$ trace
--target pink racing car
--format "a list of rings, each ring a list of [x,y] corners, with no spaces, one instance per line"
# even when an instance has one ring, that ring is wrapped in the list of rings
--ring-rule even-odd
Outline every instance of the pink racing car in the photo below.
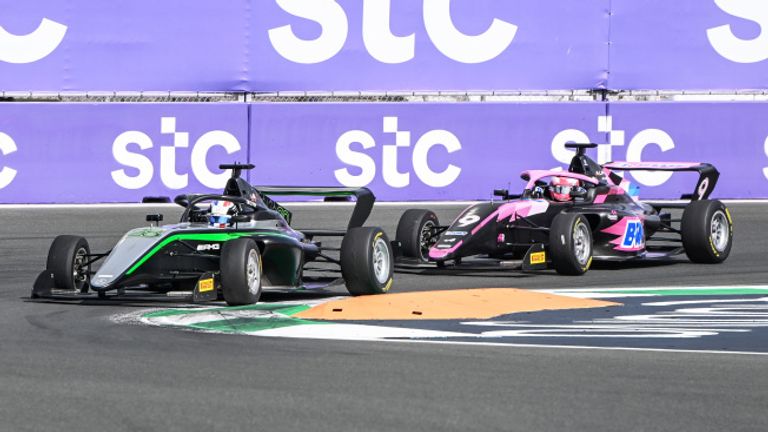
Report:
[[[644,259],[664,259],[685,253],[691,261],[699,263],[720,263],[727,259],[733,244],[733,225],[729,211],[722,202],[708,199],[720,175],[712,165],[705,163],[659,162],[613,162],[601,166],[586,155],[586,149],[594,148],[597,144],[567,144],[577,151],[567,171],[525,171],[521,176],[527,183],[522,194],[513,196],[506,190],[495,190],[493,194],[501,200],[476,204],[465,209],[449,226],[441,225],[433,211],[421,209],[408,209],[399,220],[396,237],[400,249],[398,263],[400,267],[422,267],[431,263],[443,268],[448,264],[461,265],[464,258],[473,257],[462,264],[480,263],[515,267],[527,271],[552,268],[560,274],[580,275],[588,271],[593,260],[620,261]],[[613,170],[694,171],[700,175],[693,193],[681,198],[691,202],[659,204],[639,201],[631,193],[630,184]],[[672,217],[673,209],[682,210],[682,216]]]

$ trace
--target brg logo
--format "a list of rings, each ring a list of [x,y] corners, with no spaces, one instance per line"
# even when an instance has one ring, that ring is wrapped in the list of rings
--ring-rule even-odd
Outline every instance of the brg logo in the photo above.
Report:
[[[155,161],[159,158],[147,156],[147,152],[155,146],[151,137],[143,131],[125,131],[117,136],[112,145],[112,153],[115,161],[121,164],[124,168],[112,171],[111,175],[116,184],[126,189],[140,189],[150,184],[155,174]],[[229,177],[228,172],[214,173],[208,167],[207,161],[209,153],[214,147],[222,147],[229,155],[241,150],[241,145],[235,136],[223,130],[212,130],[202,135],[192,144],[191,151],[184,152],[190,159],[192,174],[203,185],[212,189],[219,189],[224,187]],[[159,165],[160,179],[167,188],[175,190],[187,187],[189,183],[189,173],[177,173],[178,149],[190,149],[190,133],[177,131],[176,117],[162,117],[160,130],[161,134],[172,136],[172,145],[160,145]],[[129,173],[125,168],[136,171],[136,174]],[[133,151],[131,147],[138,147],[138,151]]]
[[[0,26],[0,61],[8,63],[19,64],[24,64],[36,62],[48,56],[60,45],[64,38],[67,31],[67,26],[51,20],[43,18],[37,28],[30,33],[23,35],[15,35],[10,33]]]
[[[411,167],[398,167],[398,152],[411,150],[412,141],[411,132],[399,130],[397,117],[383,117],[383,133],[394,134],[394,144],[385,144],[381,146],[381,175],[386,184],[394,188],[403,188],[411,185],[411,168],[420,181],[430,187],[439,188],[449,186],[458,179],[462,169],[452,163],[440,170],[430,164],[430,152],[436,147],[441,147],[450,154],[460,151],[462,146],[458,138],[452,133],[446,130],[432,130],[419,137],[413,145],[411,155]],[[351,130],[341,135],[336,142],[336,155],[339,160],[349,166],[355,167],[359,174],[352,173],[349,168],[340,168],[333,172],[338,182],[348,187],[361,187],[369,185],[377,176],[378,168],[375,159],[369,154],[375,151],[377,144],[374,137],[370,133],[360,130]],[[364,151],[354,150],[352,145],[361,146]]]

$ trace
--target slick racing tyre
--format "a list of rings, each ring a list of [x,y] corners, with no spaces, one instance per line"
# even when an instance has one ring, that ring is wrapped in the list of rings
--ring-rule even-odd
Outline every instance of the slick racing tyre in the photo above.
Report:
[[[592,260],[592,248],[593,244],[591,227],[585,217],[579,214],[571,213],[562,213],[555,217],[550,228],[549,249],[552,264],[557,273],[564,275],[582,275],[590,268]]]
[[[398,224],[396,234],[396,239],[400,244],[403,256],[410,258],[416,258],[424,262],[428,262],[428,255],[430,247],[435,244],[437,238],[434,234],[434,229],[439,226],[439,221],[435,213],[429,210],[419,209],[408,209],[401,217]]]
[[[729,211],[724,204],[716,200],[703,200],[690,203],[684,210],[681,223],[682,241],[686,254],[693,263],[720,263],[726,260],[730,253],[733,241],[733,226]]]
[[[60,289],[69,290],[76,290],[83,293],[87,292],[91,268],[88,262],[90,251],[88,243],[86,239],[82,237],[69,235],[62,235],[55,238],[49,250],[46,268],[53,273],[55,287]]]
[[[250,238],[240,238],[226,242],[222,247],[220,258],[220,272],[222,292],[225,301],[228,305],[233,306],[254,304],[258,302],[262,289],[261,279],[262,273],[262,263],[260,251],[257,244]]]
[[[342,240],[341,251],[341,265],[342,275],[349,292],[352,296],[374,294],[380,294],[388,292],[392,285],[393,281],[394,261],[391,246],[386,235],[380,228],[372,227],[351,228]]]

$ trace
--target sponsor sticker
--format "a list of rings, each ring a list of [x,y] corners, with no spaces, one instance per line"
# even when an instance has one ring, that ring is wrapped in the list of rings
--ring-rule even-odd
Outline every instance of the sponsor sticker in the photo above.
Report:
[[[540,251],[542,252],[536,252],[531,254],[530,257],[530,264],[541,264],[546,262],[546,255],[544,251]]]
[[[468,232],[466,231],[446,231],[445,234],[447,236],[464,236],[468,234]]]
[[[199,281],[198,284],[198,291],[202,293],[205,292],[209,292],[214,290],[214,282],[213,278],[208,278],[210,279],[204,279]]]
[[[640,219],[633,218],[628,221],[626,227],[621,246],[627,249],[642,249],[645,244],[645,240],[643,223]]]

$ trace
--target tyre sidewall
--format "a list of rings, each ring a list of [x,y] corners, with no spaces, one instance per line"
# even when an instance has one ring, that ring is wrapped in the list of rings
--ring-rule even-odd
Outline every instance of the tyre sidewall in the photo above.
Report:
[[[424,227],[430,224],[436,227],[439,226],[439,221],[435,213],[429,210],[421,209],[408,209],[401,217],[398,224],[396,234],[396,239],[400,244],[403,255],[410,258],[416,258],[424,262],[428,261],[428,251],[426,255],[421,247],[421,234]]]
[[[229,306],[254,304],[258,302],[262,291],[262,261],[260,251],[256,242],[249,238],[239,238],[241,239],[230,240],[223,245],[220,258],[220,273],[223,298]],[[250,293],[247,277],[247,268],[250,253],[255,250],[258,262],[259,282],[257,293]]]
[[[90,249],[87,240],[83,237],[67,235],[63,235],[55,238],[49,250],[46,267],[48,271],[52,271],[54,276],[54,283],[57,288],[69,290],[81,290],[87,282],[88,278],[84,281],[76,281],[73,272],[73,268],[76,256],[79,251],[85,251],[86,255],[90,253]],[[90,265],[87,265],[85,269],[87,275],[90,275]]]
[[[349,292],[353,295],[380,294],[388,292],[393,284],[394,264],[392,249],[386,234],[379,228],[371,227],[364,227],[350,229],[342,241],[341,260],[342,274]],[[388,258],[387,277],[384,282],[380,282],[376,276],[375,271],[374,252],[378,244],[385,247]]]
[[[555,217],[552,224],[550,234],[550,243],[549,247],[552,264],[557,272],[561,274],[574,275],[580,275],[586,273],[591,268],[593,249],[593,240],[591,228],[588,222],[584,216],[579,214],[564,213]],[[573,233],[582,225],[586,226],[587,239],[590,249],[589,256],[585,263],[581,263],[577,258],[574,249]]]
[[[722,202],[715,200],[704,200],[691,203],[684,211],[682,223],[682,238],[685,251],[691,261],[701,263],[721,263],[729,256],[733,242],[733,223],[729,210]],[[711,233],[713,218],[719,213],[724,215],[728,230],[728,236],[727,243],[722,251],[718,251]]]

